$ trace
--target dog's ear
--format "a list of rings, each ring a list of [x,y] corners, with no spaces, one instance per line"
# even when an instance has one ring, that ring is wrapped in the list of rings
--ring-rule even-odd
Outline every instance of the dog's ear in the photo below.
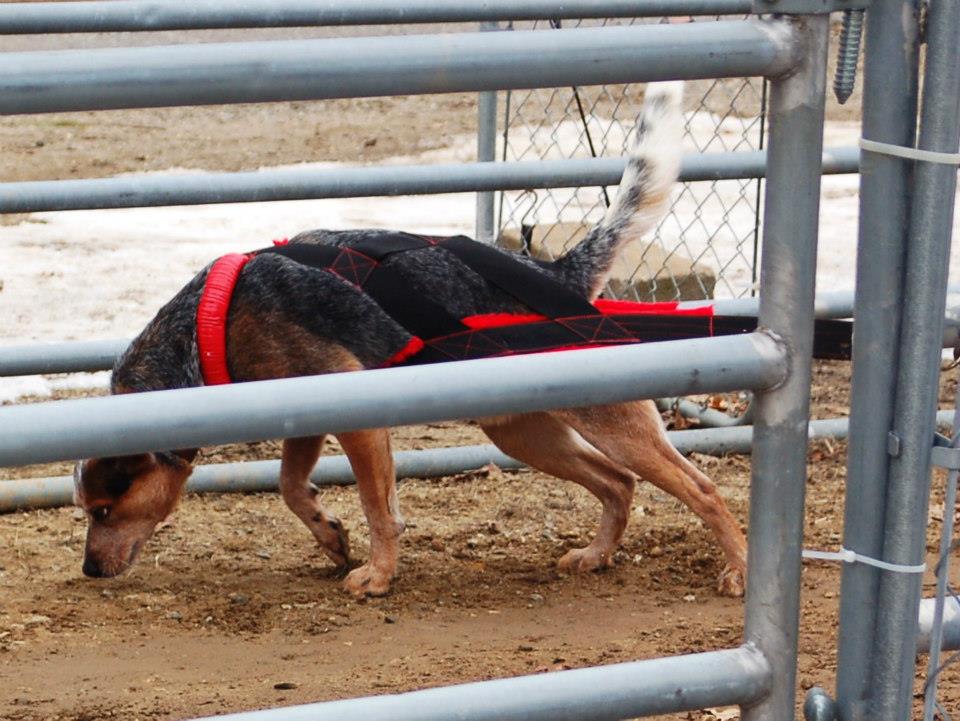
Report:
[[[158,463],[153,453],[143,453],[134,455],[113,457],[104,459],[105,464],[111,466],[118,472],[129,476],[134,477],[154,467]]]
[[[172,454],[184,460],[188,463],[192,463],[200,451],[197,447],[190,449],[180,449],[171,451]]]
[[[104,491],[112,498],[118,498],[126,493],[135,479],[142,474],[152,470],[157,464],[157,458],[151,453],[102,458],[97,464],[93,472],[93,476],[100,479]]]

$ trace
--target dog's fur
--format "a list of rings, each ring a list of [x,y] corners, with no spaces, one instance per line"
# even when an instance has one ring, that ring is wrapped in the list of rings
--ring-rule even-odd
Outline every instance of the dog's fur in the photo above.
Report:
[[[599,531],[587,548],[571,550],[558,561],[562,570],[587,571],[609,566],[626,527],[636,480],[648,480],[686,503],[715,533],[728,562],[719,580],[720,592],[739,596],[744,586],[746,546],[741,530],[710,481],[669,444],[654,404],[647,401],[480,419],[484,431],[502,451],[546,473],[581,484],[599,499],[602,509]],[[409,342],[410,335],[364,293],[332,273],[305,266],[279,255],[265,254],[250,259],[235,288],[227,326],[228,365],[232,378],[239,382],[376,368]],[[651,85],[637,125],[635,145],[616,197],[602,221],[571,251],[550,265],[521,258],[591,300],[600,293],[619,249],[651,228],[665,206],[680,166],[681,85],[677,83]],[[83,569],[88,576],[113,576],[128,568],[155,527],[173,510],[189,475],[196,449],[89,460],[79,465],[76,474],[77,501],[90,515]],[[404,527],[397,501],[393,463],[387,429],[342,433],[337,436],[355,472],[362,504],[370,527],[371,559],[346,576],[345,588],[355,596],[386,594],[396,570],[399,537]],[[198,361],[195,316],[209,266],[166,304],[114,366],[112,393],[127,393],[203,385]],[[486,313],[526,311],[518,302],[487,283],[447,251],[433,248],[396,254],[384,261],[395,265],[415,291],[440,302],[457,318]],[[349,563],[347,532],[323,505],[308,477],[318,458],[323,439],[319,436],[284,440],[280,484],[283,498],[338,567]],[[291,243],[322,243],[348,247],[359,239],[375,238],[379,231],[310,231],[293,238]]]

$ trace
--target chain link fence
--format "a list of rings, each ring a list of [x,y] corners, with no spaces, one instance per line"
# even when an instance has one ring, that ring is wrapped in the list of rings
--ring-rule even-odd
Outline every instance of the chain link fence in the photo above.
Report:
[[[727,180],[682,184],[674,196],[672,207],[653,234],[624,251],[605,294],[640,301],[746,296],[753,292],[757,275],[760,180]],[[500,95],[503,128],[497,153],[501,160],[525,160],[624,155],[643,97],[645,85],[610,85],[507,92]],[[576,243],[586,228],[600,220],[614,188],[583,188],[500,193],[497,214],[499,243],[545,258],[554,258]],[[759,150],[763,145],[765,90],[762,78],[687,82],[685,97],[685,152],[707,152]],[[564,27],[652,22],[651,20],[568,21]],[[560,23],[517,23],[514,27],[549,29]]]

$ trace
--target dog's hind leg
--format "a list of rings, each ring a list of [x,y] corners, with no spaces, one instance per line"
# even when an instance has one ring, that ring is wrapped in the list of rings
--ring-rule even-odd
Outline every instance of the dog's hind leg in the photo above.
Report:
[[[612,565],[612,557],[621,540],[628,521],[636,477],[630,470],[612,461],[570,426],[549,413],[533,413],[504,417],[482,419],[480,423],[487,435],[504,452],[539,470],[559,478],[576,482],[591,492],[601,502],[602,512],[599,528],[592,542],[585,548],[571,550],[557,562],[561,570],[578,571],[591,571]]]
[[[370,531],[370,561],[349,573],[344,583],[346,590],[356,597],[386,595],[396,570],[400,535],[404,529],[404,523],[400,514],[396,490],[395,470],[391,449],[389,433],[385,428],[337,434],[338,439],[349,460],[357,481],[360,498]]]
[[[557,415],[576,429],[580,434],[612,460],[628,468],[639,476],[676,497],[696,513],[715,534],[728,562],[719,577],[718,590],[725,595],[738,596],[743,594],[745,583],[747,545],[739,524],[732,515],[711,480],[679,453],[670,443],[655,405],[650,400],[612,405],[556,411]]]
[[[280,478],[280,488],[283,499],[292,512],[300,518],[314,536],[323,550],[338,567],[346,567],[349,561],[349,548],[348,535],[339,520],[323,508],[319,496],[319,489],[308,479],[320,455],[323,441],[323,436],[284,439]]]

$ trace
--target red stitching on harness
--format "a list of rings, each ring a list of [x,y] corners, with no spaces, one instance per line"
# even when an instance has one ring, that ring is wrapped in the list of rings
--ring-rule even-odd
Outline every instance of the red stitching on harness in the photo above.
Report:
[[[233,291],[241,271],[252,256],[248,254],[231,253],[222,257],[215,262],[208,273],[197,309],[196,326],[198,353],[201,371],[205,385],[231,384],[226,355],[226,320]]]

